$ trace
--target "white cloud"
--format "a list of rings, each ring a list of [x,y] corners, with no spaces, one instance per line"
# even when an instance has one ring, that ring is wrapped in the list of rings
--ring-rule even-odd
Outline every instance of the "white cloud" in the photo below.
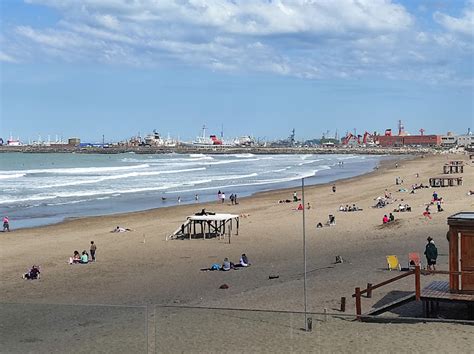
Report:
[[[41,56],[69,61],[81,61],[111,63],[130,65],[165,65],[170,62],[224,71],[260,71],[306,78],[347,78],[368,75],[394,78],[425,79],[431,71],[434,78],[453,74],[444,64],[449,56],[466,54],[468,47],[449,34],[417,29],[416,19],[401,5],[389,0],[163,0],[84,0],[67,2],[63,0],[27,0],[27,2],[55,8],[62,19],[49,28],[34,28],[27,24],[17,27],[7,44],[16,50],[8,52],[35,60]],[[451,17],[437,13],[436,17],[444,24],[456,27]],[[473,14],[466,10],[460,20],[463,24]]]
[[[465,8],[462,13],[462,17],[455,17],[439,12],[435,12],[433,16],[436,21],[445,28],[449,31],[460,34],[470,36],[474,36],[474,2],[470,1]]]
[[[4,62],[15,63],[17,62],[17,60],[11,56],[1,51],[0,52],[0,62]]]

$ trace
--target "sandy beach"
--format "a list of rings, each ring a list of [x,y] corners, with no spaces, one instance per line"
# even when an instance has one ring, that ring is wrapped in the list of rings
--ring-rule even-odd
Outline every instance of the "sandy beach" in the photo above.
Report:
[[[214,203],[178,206],[134,213],[79,219],[39,228],[15,230],[14,220],[10,221],[13,232],[0,234],[0,352],[7,352],[218,352],[305,352],[310,351],[333,352],[472,352],[474,326],[442,323],[380,324],[352,322],[353,318],[330,316],[325,323],[322,315],[313,315],[314,327],[311,333],[300,331],[304,323],[302,314],[168,308],[164,305],[292,311],[303,312],[303,269],[302,212],[295,210],[297,203],[278,203],[279,200],[292,199],[293,190],[278,190],[240,199],[238,205]],[[377,170],[364,176],[336,182],[337,190],[334,194],[330,184],[306,187],[304,200],[312,205],[306,212],[306,229],[308,276],[307,289],[308,311],[338,313],[341,296],[347,297],[347,314],[354,314],[354,303],[351,297],[355,287],[380,282],[395,275],[387,269],[385,255],[396,254],[405,267],[409,251],[423,253],[427,237],[432,236],[439,250],[438,269],[448,270],[447,217],[455,213],[474,209],[474,196],[466,194],[474,188],[474,168],[466,155],[433,155],[406,160],[386,162]],[[186,218],[202,209],[241,215],[239,235],[229,239],[191,240],[165,240]],[[418,189],[414,195],[409,193],[412,183],[428,185],[428,178],[441,175],[443,163],[452,159],[465,160],[464,185],[459,187]],[[363,299],[363,312],[415,289],[411,277],[374,291],[372,299]],[[206,272],[201,270],[228,257],[236,263],[242,253],[247,253],[252,267],[230,272]],[[74,251],[88,250],[91,239],[97,244],[97,262],[86,265],[68,265],[67,261]],[[384,316],[422,316],[421,303],[413,302]],[[436,206],[431,207],[432,219],[425,218],[422,214],[435,189],[443,199],[443,212],[436,212]],[[412,212],[394,213],[396,222],[382,226],[382,217],[400,204],[409,203]],[[41,280],[25,281],[20,277],[32,264],[40,264],[42,271]],[[392,195],[393,203],[381,209],[372,207],[386,191]],[[317,222],[326,223],[329,213],[336,216],[336,226],[316,228]],[[339,205],[356,204],[363,211],[339,212]],[[132,229],[125,233],[110,233],[118,225]],[[422,282],[426,284],[434,279],[446,280],[443,276],[424,276]],[[403,178],[403,186],[394,184],[397,177]],[[335,265],[336,254],[346,261]],[[226,283],[230,288],[223,290],[218,287]],[[269,279],[269,275],[278,275],[278,279]]]

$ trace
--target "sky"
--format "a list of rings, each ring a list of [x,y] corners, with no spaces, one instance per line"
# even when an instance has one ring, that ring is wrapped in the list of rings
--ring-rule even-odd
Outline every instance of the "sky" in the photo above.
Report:
[[[10,134],[23,140],[51,137],[79,137],[84,141],[115,141],[149,133],[154,129],[163,134],[189,141],[199,134],[204,124],[209,132],[230,137],[248,135],[267,140],[287,137],[294,127],[298,140],[351,132],[395,130],[400,119],[409,133],[417,134],[422,127],[426,134],[463,133],[474,126],[474,0],[109,0],[1,0],[0,5],[0,137],[8,138]]]

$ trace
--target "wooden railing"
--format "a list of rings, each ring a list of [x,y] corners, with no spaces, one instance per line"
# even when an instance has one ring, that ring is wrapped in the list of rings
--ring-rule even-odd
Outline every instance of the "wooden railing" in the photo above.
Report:
[[[432,274],[455,275],[474,275],[474,271],[466,271],[458,272],[460,271],[425,270],[421,270],[420,266],[415,266],[415,269],[382,282],[374,285],[370,283],[367,284],[367,288],[361,290],[359,286],[355,288],[355,293],[351,296],[355,297],[356,303],[356,316],[358,320],[361,320],[362,314],[362,307],[361,300],[363,294],[367,294],[366,297],[371,299],[372,295],[372,291],[376,289],[399,280],[412,275],[415,275],[415,297],[416,301],[419,301],[421,297],[421,274],[425,275]]]
[[[420,276],[421,274],[421,270],[420,266],[415,266],[415,269],[382,282],[374,285],[368,283],[367,288],[362,290],[358,287],[355,288],[355,292],[351,297],[355,297],[356,303],[356,316],[357,320],[361,321],[362,311],[362,304],[361,300],[362,298],[362,294],[367,294],[367,298],[371,298],[372,294],[372,291],[376,289],[399,280],[412,275],[415,275],[415,297],[418,302],[421,296],[421,280]]]

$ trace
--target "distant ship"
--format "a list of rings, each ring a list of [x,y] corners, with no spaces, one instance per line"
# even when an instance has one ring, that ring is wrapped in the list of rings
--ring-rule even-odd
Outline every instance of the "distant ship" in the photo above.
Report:
[[[185,145],[197,147],[222,146],[230,146],[234,145],[231,143],[227,143],[220,139],[215,135],[210,135],[208,138],[206,135],[206,128],[205,124],[202,128],[202,132],[201,136],[197,136],[195,140],[190,143],[185,143]]]
[[[235,139],[231,141],[227,141],[221,138],[219,139],[216,135],[212,135],[206,136],[206,128],[205,124],[202,128],[202,132],[200,136],[198,136],[191,142],[183,142],[182,144],[186,146],[199,147],[215,147],[219,146],[230,147],[235,147],[239,146],[242,147],[246,147],[253,146],[255,143],[254,139],[249,136],[243,136]]]
[[[22,144],[20,140],[18,139],[20,138],[15,139],[13,138],[11,134],[10,133],[10,137],[7,141],[7,144],[5,145],[10,146],[21,146]]]
[[[160,134],[155,130],[153,130],[153,133],[148,135],[144,138],[144,144],[150,146],[156,146],[173,147],[177,145],[176,141],[172,139],[168,136],[169,137],[165,139],[161,138]]]

